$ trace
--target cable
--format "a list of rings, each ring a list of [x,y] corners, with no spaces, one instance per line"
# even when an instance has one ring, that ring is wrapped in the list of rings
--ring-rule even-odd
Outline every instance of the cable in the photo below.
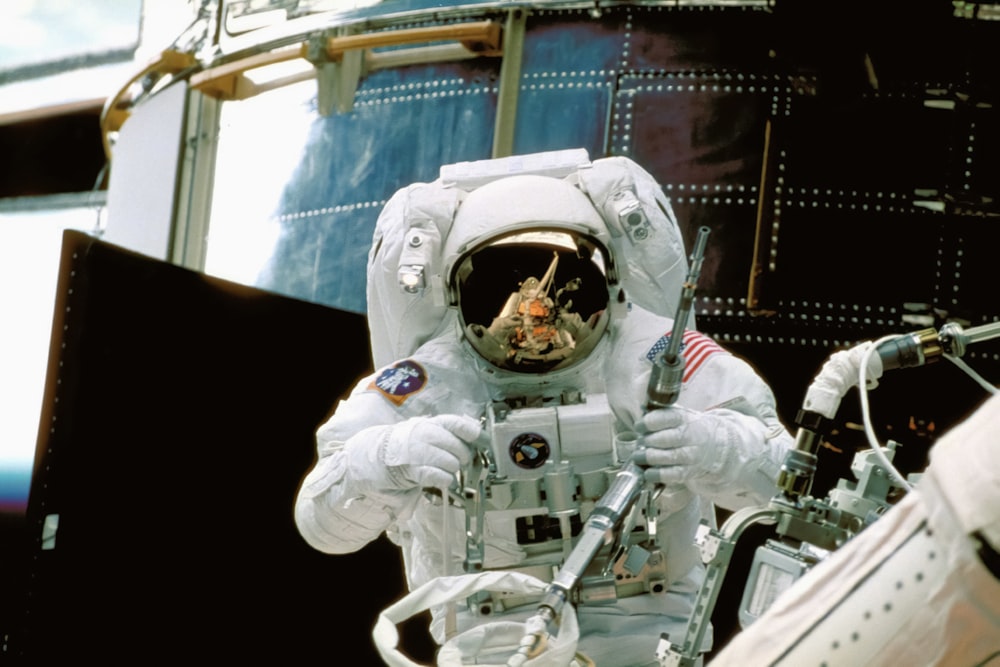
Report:
[[[893,480],[907,492],[911,491],[912,487],[888,458],[878,440],[871,423],[868,395],[866,371],[870,357],[880,344],[898,338],[898,335],[890,335],[879,339],[864,351],[859,369],[859,379],[858,386],[862,412],[862,417],[866,435],[873,452],[888,472]]]
[[[912,486],[906,481],[884,453],[884,449],[880,444],[871,423],[867,384],[866,371],[870,357],[881,344],[899,338],[897,335],[888,335],[877,340],[865,350],[859,369],[859,376],[858,385],[862,411],[862,417],[867,438],[873,452],[895,481],[908,492],[912,490]],[[1000,389],[988,382],[958,356],[944,352],[943,356],[953,363],[971,377],[990,394],[1000,393]]]
[[[943,356],[964,371],[978,383],[982,387],[991,394],[1000,393],[1000,389],[990,383],[983,378],[962,359],[954,355],[945,353]]]

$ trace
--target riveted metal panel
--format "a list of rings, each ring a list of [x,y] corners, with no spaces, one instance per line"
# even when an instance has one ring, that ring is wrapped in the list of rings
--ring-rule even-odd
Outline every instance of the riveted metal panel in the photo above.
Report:
[[[461,17],[503,20],[508,10],[527,12],[513,123],[513,148],[516,153],[583,147],[594,157],[626,154],[651,172],[664,187],[689,242],[701,225],[712,229],[695,301],[699,327],[754,362],[777,388],[785,418],[793,417],[809,381],[832,350],[889,333],[904,333],[953,318],[972,325],[1000,319],[991,276],[997,237],[1000,124],[995,66],[1000,24],[958,17],[950,3],[868,2],[863,10],[836,3],[613,5],[546,2],[512,8],[485,2],[462,6]],[[458,62],[407,66],[369,72],[361,77],[350,113],[311,118],[310,137],[272,215],[283,231],[258,283],[276,291],[363,313],[365,259],[375,218],[394,189],[435,178],[440,164],[491,157],[503,58],[486,57]],[[393,25],[427,26],[454,18],[418,3],[385,3],[362,11],[367,22],[396,10]],[[918,421],[941,421],[964,404],[953,391],[948,404],[900,396],[899,412],[923,411]],[[988,343],[970,353],[986,373],[999,359]]]

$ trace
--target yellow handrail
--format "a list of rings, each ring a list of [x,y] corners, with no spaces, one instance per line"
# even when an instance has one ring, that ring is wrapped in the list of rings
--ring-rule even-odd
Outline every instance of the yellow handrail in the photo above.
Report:
[[[468,23],[396,30],[354,35],[332,36],[327,38],[322,50],[328,61],[339,62],[346,51],[365,50],[381,47],[442,41],[457,41],[468,50],[470,56],[500,55],[502,51],[500,41],[501,27],[499,23],[488,20]],[[191,79],[192,88],[219,99],[234,100],[245,99],[263,90],[244,76],[247,71],[308,56],[308,43],[302,43],[282,50],[250,56],[197,73]]]
[[[458,42],[467,50],[469,57],[502,55],[501,26],[497,21],[486,20],[467,23],[384,31],[362,34],[327,37],[321,49],[322,55],[332,62],[341,61],[346,52],[384,47],[444,41]],[[264,91],[312,76],[313,72],[287,77],[269,85],[256,84],[244,75],[249,71],[280,63],[306,58],[309,54],[309,42],[304,42],[290,47],[252,55],[192,74],[189,81],[191,88],[218,99],[231,100],[245,99]],[[126,94],[136,82],[151,74],[173,74],[194,67],[197,62],[193,54],[168,50],[130,78],[117,94],[107,100],[101,114],[102,139],[106,156],[111,157],[110,133],[118,131],[130,114],[130,101]],[[420,54],[433,60],[440,51],[426,49]],[[372,65],[377,66],[378,58],[372,58]]]
[[[190,80],[191,87],[207,95],[220,99],[232,100],[245,99],[260,91],[243,75],[248,71],[305,57],[307,52],[307,44],[300,44],[289,48],[253,55],[194,74]]]
[[[459,41],[468,49],[477,55],[500,55],[500,23],[488,20],[477,22],[377,32],[365,34],[338,36],[328,38],[326,46],[326,54],[332,60],[338,59],[346,50],[365,49],[437,41]]]

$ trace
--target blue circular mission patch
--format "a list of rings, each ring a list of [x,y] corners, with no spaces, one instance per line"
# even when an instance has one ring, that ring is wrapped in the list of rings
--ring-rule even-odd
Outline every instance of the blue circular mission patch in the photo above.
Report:
[[[543,465],[550,455],[550,447],[547,441],[540,435],[528,432],[520,434],[513,439],[509,446],[509,454],[512,461],[521,468],[534,469]]]
[[[374,389],[396,405],[401,405],[411,395],[419,391],[425,386],[427,379],[426,371],[421,365],[411,360],[402,360],[382,370],[370,385],[368,389]]]

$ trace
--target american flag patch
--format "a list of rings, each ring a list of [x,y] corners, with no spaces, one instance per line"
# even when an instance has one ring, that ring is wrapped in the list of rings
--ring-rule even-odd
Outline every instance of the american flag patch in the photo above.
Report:
[[[704,362],[712,355],[716,353],[723,353],[728,354],[728,352],[709,337],[697,331],[685,330],[683,334],[679,352],[684,356],[685,368],[682,381],[687,382]],[[671,337],[671,331],[663,336],[651,347],[646,356],[651,363],[660,353],[668,347]]]

